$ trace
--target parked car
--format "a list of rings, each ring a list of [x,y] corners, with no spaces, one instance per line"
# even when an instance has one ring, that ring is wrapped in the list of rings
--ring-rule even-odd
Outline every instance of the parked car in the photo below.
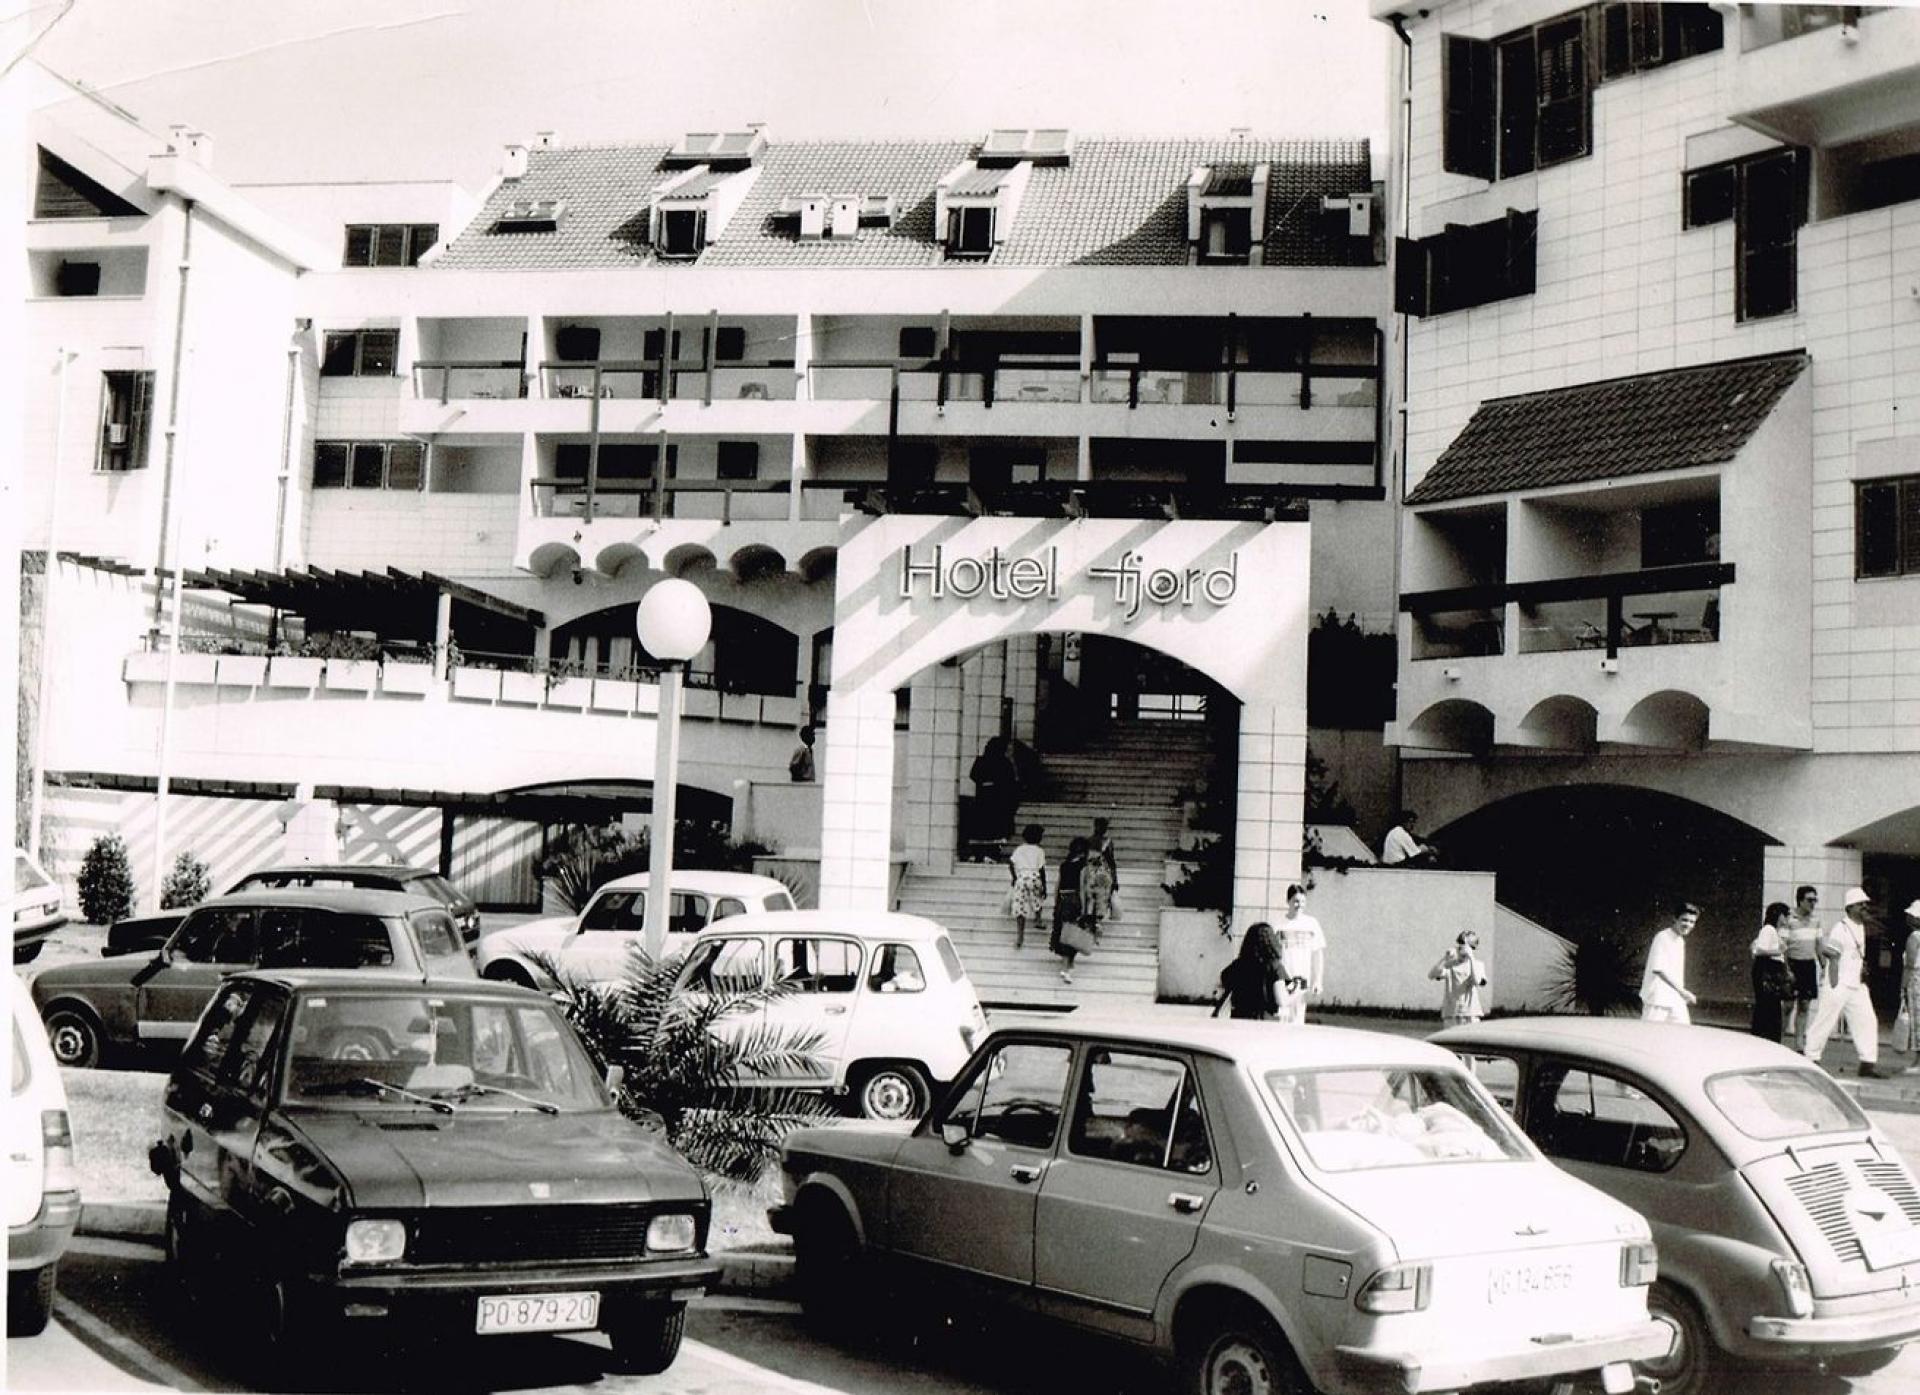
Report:
[[[1451,1055],[1421,1042],[1351,1030],[1181,1018],[1083,1021],[1079,1015],[997,1026],[932,1112],[916,1126],[800,1129],[783,1145],[784,1200],[770,1220],[796,1240],[797,1290],[816,1324],[872,1323],[898,1271],[967,1279],[1021,1306],[1130,1342],[1178,1363],[1184,1391],[1450,1391],[1487,1383],[1597,1374],[1607,1392],[1631,1389],[1629,1362],[1666,1350],[1667,1332],[1646,1313],[1657,1257],[1644,1219],[1548,1164]]]
[[[927,919],[898,913],[808,910],[746,914],[712,925],[694,939],[676,982],[676,993],[743,992],[778,984],[789,990],[755,1013],[727,1018],[730,1030],[744,1031],[763,1026],[785,1035],[814,1034],[820,1043],[812,1057],[819,1073],[755,1080],[759,1083],[845,1092],[850,1108],[869,1119],[912,1120],[927,1110],[936,1084],[952,1079],[986,1029],[986,1021],[976,993],[943,927]]]
[[[475,960],[482,976],[532,986],[551,982],[537,959],[549,959],[563,972],[586,981],[608,981],[621,977],[631,946],[642,942],[649,874],[642,873],[613,879],[594,892],[579,915],[547,917],[484,935],[475,946]],[[748,912],[794,909],[790,890],[776,879],[752,874],[692,869],[673,873],[668,931],[670,948],[683,948],[692,936],[712,922]]]
[[[289,864],[258,869],[241,878],[227,889],[227,893],[295,888],[353,888],[402,892],[426,897],[441,904],[453,918],[464,942],[470,946],[480,937],[480,914],[477,905],[437,872],[396,864]],[[105,954],[111,956],[155,949],[167,940],[187,912],[183,908],[144,916],[123,918],[109,926]]]
[[[704,1292],[719,1271],[704,1252],[711,1208],[701,1175],[659,1136],[621,1115],[582,1043],[551,999],[521,988],[466,979],[406,983],[393,977],[305,971],[255,971],[234,975],[221,985],[166,1084],[163,1130],[149,1161],[167,1185],[166,1256],[195,1307],[264,1337],[277,1359],[325,1335],[351,1344],[361,1330],[390,1323],[437,1337],[604,1329],[620,1366],[644,1374],[667,1369],[681,1344],[686,1302]],[[240,1310],[206,1300],[224,1285]]]
[[[1898,1344],[1920,1335],[1920,1187],[1901,1158],[1827,1074],[1781,1045],[1731,1031],[1605,1018],[1506,1019],[1444,1030],[1432,1039],[1461,1055],[1549,1159],[1647,1216],[1660,1249],[1660,1276],[1649,1305],[1676,1338],[1668,1355],[1645,1364],[1666,1395],[1698,1391],[1726,1357],[1758,1359],[1770,1366],[1832,1362],[1864,1369],[1893,1360]]]
[[[65,1066],[88,1067],[111,1062],[136,1048],[170,1053],[178,1050],[224,976],[251,967],[319,967],[376,971],[411,976],[475,976],[471,960],[447,911],[436,900],[391,891],[290,889],[243,893],[213,898],[190,910],[164,945],[150,955],[57,965],[34,976],[31,990],[58,1060]]]
[[[11,1027],[11,1086],[5,1123],[5,1201],[8,1223],[8,1335],[36,1335],[47,1326],[56,1285],[58,1262],[74,1234],[81,1207],[69,1115],[62,1079],[24,984],[17,975],[8,974],[8,1004]]]
[[[24,850],[15,848],[13,860],[12,927],[13,943],[13,962],[17,964],[29,962],[37,957],[48,938],[71,918],[65,911],[61,886]]]

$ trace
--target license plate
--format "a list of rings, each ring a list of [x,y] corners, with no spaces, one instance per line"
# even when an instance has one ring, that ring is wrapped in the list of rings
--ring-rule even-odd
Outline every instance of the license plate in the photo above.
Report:
[[[1493,1267],[1488,1270],[1486,1297],[1490,1305],[1542,1295],[1566,1292],[1575,1287],[1577,1268],[1571,1261],[1545,1261]]]
[[[593,1329],[597,1324],[600,1295],[596,1290],[564,1293],[483,1297],[478,1298],[476,1334],[492,1334]]]

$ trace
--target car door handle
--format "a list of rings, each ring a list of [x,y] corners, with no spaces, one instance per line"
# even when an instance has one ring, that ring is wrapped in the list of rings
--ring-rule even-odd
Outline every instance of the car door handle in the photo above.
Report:
[[[848,1009],[843,1005],[836,1005],[834,1006],[828,1006],[823,1009],[824,1015],[835,1016],[845,1015]]]
[[[1013,1180],[1025,1184],[1031,1184],[1039,1179],[1043,1171],[1043,1166],[1035,1164],[1016,1164],[1011,1166],[1009,1174]]]
[[[204,1122],[210,1119],[213,1113],[213,1108],[210,1102],[202,1102],[196,1111],[196,1117]]]
[[[1199,1194],[1174,1192],[1168,1195],[1168,1205],[1173,1209],[1184,1214],[1198,1213],[1204,1206],[1207,1198]]]

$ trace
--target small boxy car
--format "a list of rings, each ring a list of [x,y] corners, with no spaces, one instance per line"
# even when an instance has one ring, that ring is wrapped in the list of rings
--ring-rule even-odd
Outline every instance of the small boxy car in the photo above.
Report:
[[[13,855],[13,885],[11,912],[14,964],[27,963],[38,956],[47,939],[68,920],[59,883],[49,876],[25,850],[16,848]]]
[[[1646,1295],[1658,1264],[1644,1219],[1546,1162],[1453,1056],[1420,1041],[1341,1029],[1185,1019],[1083,1020],[998,1024],[935,1108],[918,1126],[804,1128],[783,1145],[784,1201],[769,1219],[795,1238],[799,1291],[811,1317],[831,1328],[872,1309],[876,1265],[965,1279],[1039,1313],[1136,1343],[1179,1364],[1182,1390],[1210,1395],[1249,1391],[1455,1391],[1484,1383],[1596,1377],[1610,1393],[1632,1388],[1631,1362],[1666,1351],[1668,1332],[1648,1317]]]
[[[163,1136],[149,1158],[168,1186],[165,1248],[185,1290],[199,1298],[225,1279],[239,1294],[236,1321],[294,1349],[393,1320],[410,1332],[445,1336],[604,1329],[623,1369],[656,1373],[672,1363],[680,1345],[687,1301],[702,1294],[719,1272],[704,1250],[711,1206],[700,1174],[655,1134],[621,1115],[583,1044],[551,1000],[525,988],[467,980],[409,982],[373,975],[257,971],[228,978],[206,1010],[166,1085]]]
[[[44,1021],[56,1057],[63,1066],[90,1067],[112,1062],[136,1048],[169,1053],[178,1050],[224,976],[256,966],[355,969],[422,977],[473,976],[473,965],[448,912],[435,900],[389,891],[290,889],[215,897],[191,909],[163,947],[148,955],[57,965],[34,976],[31,993]]]
[[[548,984],[548,977],[535,958],[549,960],[563,973],[584,981],[604,982],[621,978],[631,946],[643,942],[648,873],[615,878],[595,891],[579,915],[543,918],[486,934],[475,947],[475,960],[482,976],[531,986]],[[691,936],[715,921],[750,912],[795,909],[789,888],[774,878],[745,873],[689,870],[672,874],[669,949],[683,948]]]
[[[1663,1395],[1700,1390],[1729,1355],[1775,1366],[1831,1364],[1862,1371],[1895,1359],[1899,1343],[1920,1335],[1920,1190],[1911,1171],[1855,1104],[1825,1073],[1785,1047],[1731,1031],[1605,1018],[1503,1019],[1445,1030],[1432,1039],[1459,1054],[1553,1162],[1647,1216],[1660,1250],[1660,1273],[1649,1306],[1676,1337],[1669,1353],[1643,1366],[1660,1379]]]
[[[676,993],[743,993],[777,985],[786,990],[753,1014],[725,1018],[729,1031],[764,1027],[785,1033],[816,1035],[818,1074],[755,1078],[755,1083],[845,1092],[851,1109],[867,1118],[894,1121],[918,1118],[930,1104],[935,1083],[951,1080],[987,1028],[983,1009],[945,930],[933,921],[901,913],[793,910],[737,916],[711,926],[692,941],[676,984]]]
[[[11,1027],[10,1088],[5,1125],[5,1201],[8,1223],[8,1335],[34,1335],[44,1330],[50,1314],[59,1260],[75,1232],[81,1204],[65,1089],[39,1019],[21,979],[9,973],[8,1004]]]

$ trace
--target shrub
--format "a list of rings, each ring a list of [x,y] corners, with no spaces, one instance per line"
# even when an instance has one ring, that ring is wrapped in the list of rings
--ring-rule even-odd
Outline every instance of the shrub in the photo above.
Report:
[[[1594,933],[1570,946],[1549,972],[1545,986],[1548,1002],[1555,1011],[1597,1015],[1624,1015],[1638,1012],[1644,947],[1627,937],[1611,930]]]
[[[648,870],[650,854],[650,830],[629,837],[617,824],[566,826],[538,870],[550,882],[554,896],[570,909],[578,912],[596,889],[614,878]],[[752,872],[754,857],[774,851],[772,847],[754,840],[734,840],[726,823],[712,820],[678,820],[676,827],[674,861],[676,868]]]
[[[163,883],[161,895],[162,910],[195,906],[210,895],[210,871],[207,864],[189,851],[182,851],[176,857]]]
[[[98,925],[107,925],[131,913],[135,897],[135,887],[126,843],[118,833],[107,833],[97,838],[85,854],[78,876],[78,896],[83,916],[87,922]]]

